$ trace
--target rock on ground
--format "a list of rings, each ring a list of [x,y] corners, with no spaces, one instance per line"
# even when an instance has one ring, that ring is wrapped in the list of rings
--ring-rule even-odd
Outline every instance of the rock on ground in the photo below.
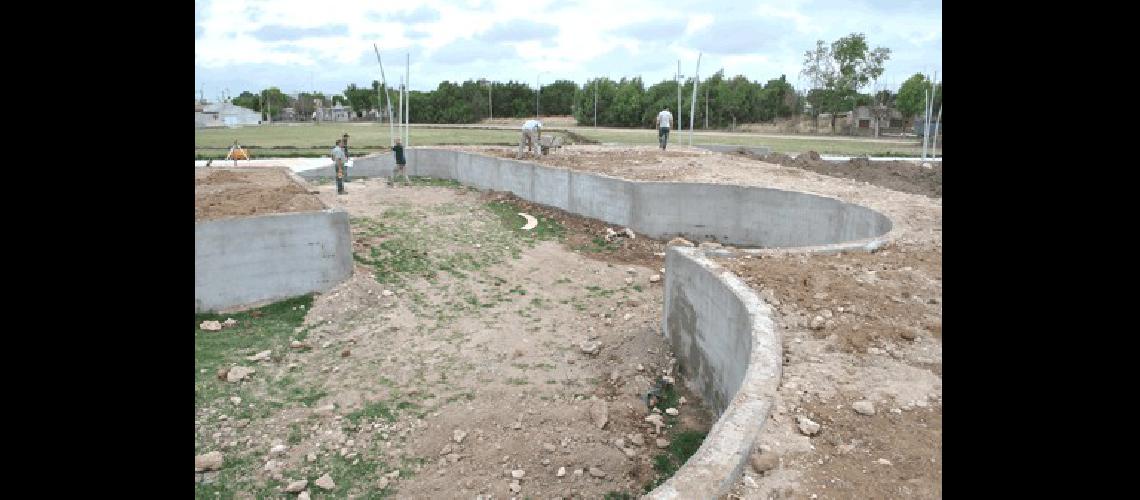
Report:
[[[287,493],[298,493],[304,491],[308,484],[308,480],[302,479],[303,480],[294,481],[288,484],[284,491]]]
[[[797,423],[800,431],[805,435],[812,436],[818,433],[821,429],[821,425],[804,416],[799,416],[797,419]]]
[[[604,428],[608,420],[608,404],[604,401],[595,401],[590,408],[590,417],[592,422],[600,429]]]
[[[853,409],[858,413],[864,415],[874,415],[875,411],[874,407],[872,403],[868,401],[859,401],[852,405]]]
[[[209,471],[221,469],[223,462],[223,454],[219,451],[214,451],[205,454],[196,456],[195,463],[195,467],[196,471]]]
[[[334,482],[328,473],[326,473],[316,480],[314,484],[319,487],[326,490],[332,490],[336,487]]]
[[[255,369],[239,366],[230,368],[226,376],[226,380],[229,382],[238,382],[255,373]]]
[[[751,464],[755,472],[762,474],[776,467],[779,463],[779,459],[777,455],[770,453],[762,453],[760,454],[754,454],[751,458]]]

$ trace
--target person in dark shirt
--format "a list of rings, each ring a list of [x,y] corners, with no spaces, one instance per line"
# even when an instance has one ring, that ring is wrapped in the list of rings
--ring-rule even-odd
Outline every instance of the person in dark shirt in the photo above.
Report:
[[[349,134],[346,132],[342,135],[341,144],[344,153],[345,159],[345,163],[343,167],[344,173],[344,179],[346,182],[349,180],[349,176],[348,171],[349,167],[348,163],[351,159],[348,143],[349,141]]]
[[[392,148],[395,158],[396,166],[391,177],[388,182],[389,187],[393,186],[393,182],[398,176],[403,175],[405,184],[406,186],[410,185],[410,181],[406,173],[406,160],[404,148],[400,139],[396,139],[395,144]]]

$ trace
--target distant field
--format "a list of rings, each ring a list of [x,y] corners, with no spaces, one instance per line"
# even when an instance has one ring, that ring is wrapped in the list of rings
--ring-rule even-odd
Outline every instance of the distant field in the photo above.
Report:
[[[797,136],[790,135],[707,132],[697,130],[693,135],[693,145],[714,144],[726,144],[752,146],[767,146],[780,153],[815,151],[822,154],[847,155],[864,155],[875,156],[879,155],[920,154],[922,149],[920,142],[877,139],[863,139],[847,137]],[[658,135],[652,130],[577,127],[569,129],[582,136],[605,143],[638,144],[656,144]],[[689,132],[671,132],[669,140],[671,144],[685,145],[689,144]]]
[[[231,129],[195,129],[195,156],[202,158],[223,157],[235,139],[256,157],[325,156],[344,132],[350,133],[350,150],[355,155],[389,148],[389,126],[371,123],[334,124],[315,124],[243,127]],[[853,155],[916,155],[921,152],[921,144],[916,141],[875,140],[845,137],[791,136],[696,131],[693,140],[693,144],[728,144],[771,147],[775,152],[796,153],[811,150],[824,154]],[[512,129],[495,129],[453,126],[434,127],[413,125],[410,134],[412,146],[451,144],[500,145],[517,145],[518,133]],[[649,129],[632,129],[569,127],[571,131],[584,137],[604,143],[633,144],[656,144],[656,131]],[[670,136],[670,144],[688,144],[688,132],[676,132]]]

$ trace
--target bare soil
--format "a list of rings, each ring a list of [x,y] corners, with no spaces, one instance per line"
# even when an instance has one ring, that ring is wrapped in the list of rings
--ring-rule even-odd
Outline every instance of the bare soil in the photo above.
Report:
[[[235,168],[212,167],[195,169],[195,220],[199,221],[223,218],[278,213],[322,210],[326,208],[306,187],[295,182],[288,173],[288,168]]]
[[[824,161],[812,152],[802,153],[794,158],[778,153],[762,156],[744,152],[739,154],[754,159],[790,167],[799,168],[831,176],[852,179],[903,192],[938,198],[942,198],[942,182],[943,162],[930,162],[931,167],[924,167],[918,163],[906,161],[872,161],[866,158],[855,158],[845,161]]]
[[[763,450],[756,456],[771,455],[780,465],[762,475],[749,466],[733,493],[737,498],[941,498],[942,470],[942,256],[940,247],[894,245],[873,253],[826,255],[777,254],[719,261],[747,282],[777,311],[774,320],[784,339],[785,364],[775,410],[757,443]],[[796,416],[806,416],[823,427],[817,435],[809,437],[798,431]],[[875,415],[856,414],[851,405],[857,401],[871,401]]]
[[[648,281],[660,269],[624,263],[644,256],[643,250],[626,250],[633,257],[608,259],[624,247],[596,253],[574,248],[597,224],[560,213],[557,220],[567,228],[565,242],[542,241],[530,246],[483,207],[496,197],[457,187],[386,187],[382,181],[349,182],[347,195],[336,195],[334,186],[317,186],[323,202],[350,212],[357,265],[351,279],[316,298],[305,320],[311,350],[289,351],[271,363],[261,363],[253,380],[242,383],[245,400],[257,399],[262,385],[273,385],[283,379],[302,381],[322,396],[309,407],[287,407],[262,418],[233,422],[199,408],[197,435],[223,449],[229,459],[257,464],[254,480],[263,488],[300,479],[312,481],[331,470],[327,464],[346,461],[345,470],[363,472],[333,474],[338,494],[363,495],[382,493],[400,498],[553,497],[600,498],[610,493],[640,494],[645,484],[654,479],[655,440],[686,430],[708,431],[712,418],[678,379],[677,390],[688,399],[679,418],[658,435],[644,417],[649,413],[643,396],[663,374],[676,374],[659,326],[662,304],[661,284]],[[397,282],[379,283],[377,268],[363,262],[388,245],[422,243],[408,249],[408,265],[464,254],[480,265],[459,275],[438,271],[430,278],[405,272]],[[602,343],[598,355],[585,354],[579,346],[588,339]],[[604,405],[608,419],[600,429],[591,412]],[[514,470],[524,471],[518,494],[510,490]],[[267,451],[274,445],[289,442],[287,452],[276,458]],[[539,207],[526,207],[535,216],[546,216]],[[605,477],[591,477],[591,466],[603,472]]]

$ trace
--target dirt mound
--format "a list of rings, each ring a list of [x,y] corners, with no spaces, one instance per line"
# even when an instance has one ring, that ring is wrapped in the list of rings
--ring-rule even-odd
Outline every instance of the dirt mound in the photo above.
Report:
[[[305,187],[295,182],[283,170],[272,168],[259,168],[246,170],[206,169],[195,173],[195,220],[200,221],[220,218],[275,213],[324,210],[324,204]]]
[[[807,170],[835,177],[847,178],[903,192],[938,198],[942,198],[942,162],[931,162],[931,167],[924,167],[919,164],[907,161],[872,161],[865,157],[853,158],[844,162],[830,162],[821,160],[817,153],[810,151],[793,158],[783,154],[775,153],[764,156],[746,155],[767,162]]]
[[[209,172],[204,176],[200,177],[196,176],[195,181],[195,185],[216,185],[234,183],[248,183],[252,182],[247,175],[237,172],[226,170],[214,170]]]
[[[814,151],[809,151],[800,154],[796,158],[797,161],[808,161],[806,160],[815,161],[820,161],[821,159],[820,155]]]

